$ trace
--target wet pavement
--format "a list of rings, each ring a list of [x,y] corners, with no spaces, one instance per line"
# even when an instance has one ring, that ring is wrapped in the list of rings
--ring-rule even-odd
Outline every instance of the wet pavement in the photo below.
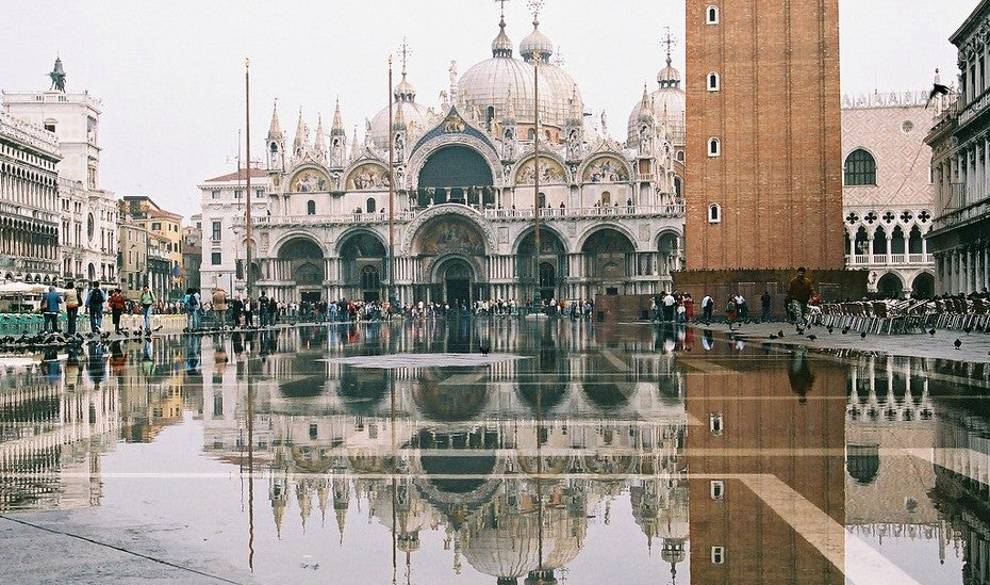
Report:
[[[65,355],[0,357],[0,583],[337,583],[362,584],[686,583],[957,584],[990,582],[990,366],[980,363],[774,346],[709,332],[638,325],[606,327],[580,321],[453,320],[441,322],[300,328],[240,335],[157,338]]]

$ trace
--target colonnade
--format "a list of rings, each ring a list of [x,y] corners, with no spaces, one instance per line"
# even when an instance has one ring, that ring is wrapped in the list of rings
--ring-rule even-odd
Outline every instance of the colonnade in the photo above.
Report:
[[[936,254],[936,264],[938,272],[939,293],[963,293],[967,294],[981,291],[985,288],[990,287],[990,242],[978,242],[971,245],[958,247]]]

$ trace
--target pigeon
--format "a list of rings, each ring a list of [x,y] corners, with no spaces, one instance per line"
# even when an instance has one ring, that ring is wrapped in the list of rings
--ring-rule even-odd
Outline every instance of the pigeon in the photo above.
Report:
[[[489,344],[485,343],[484,343],[479,346],[480,353],[483,355],[486,356],[490,353],[491,348]]]
[[[844,326],[841,332],[844,335],[848,334],[851,329],[851,327],[849,326]]]
[[[778,339],[778,337],[777,335],[771,334],[769,337],[769,339],[774,340]]]
[[[928,331],[928,332],[930,336],[934,337],[936,333],[936,329],[933,328]]]
[[[782,338],[784,337],[784,333],[781,329],[777,334],[777,337]]]
[[[969,335],[972,332],[973,328],[968,326],[963,329],[963,331],[967,334],[965,335]]]
[[[833,334],[834,330],[835,329],[831,326],[829,326],[828,325],[827,330],[830,335]]]
[[[866,332],[862,332],[860,336],[863,340],[864,339],[867,337],[867,333]]]
[[[818,339],[816,335],[810,335],[806,338],[811,341],[815,341]]]
[[[949,87],[939,82],[939,69],[936,69],[936,80],[933,84],[933,87],[929,95],[925,108],[927,110],[931,103],[936,97],[949,95],[950,91]]]
[[[960,349],[963,344],[963,342],[959,339],[957,338],[954,342],[954,346],[956,350],[960,350]]]

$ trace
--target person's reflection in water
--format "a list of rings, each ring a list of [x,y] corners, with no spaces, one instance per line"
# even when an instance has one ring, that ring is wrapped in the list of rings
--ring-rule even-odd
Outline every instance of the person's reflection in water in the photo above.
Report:
[[[664,354],[669,354],[674,352],[677,346],[676,336],[677,334],[674,328],[671,324],[665,323],[659,327],[657,336],[660,352]]]
[[[213,336],[214,360],[215,364],[221,366],[227,363],[228,359],[226,349],[226,345],[223,337],[219,335]]]
[[[702,346],[705,352],[709,352],[713,350],[715,342],[714,341],[713,331],[707,329],[703,331],[702,342]]]
[[[799,397],[799,402],[803,404],[807,403],[807,396],[812,389],[815,379],[810,367],[808,358],[804,349],[793,353],[792,358],[788,372],[788,376],[792,391]]]
[[[186,366],[188,374],[199,374],[201,343],[201,336],[197,335],[188,335],[186,338]]]
[[[49,348],[44,351],[43,362],[45,370],[45,375],[46,381],[50,384],[57,384],[61,379],[61,365],[58,358],[57,350],[53,348]]]
[[[104,348],[102,343],[91,343],[89,347],[88,363],[87,368],[90,379],[94,386],[98,386],[105,380],[105,363]]]
[[[110,346],[111,355],[110,360],[110,364],[111,374],[118,377],[122,375],[126,365],[126,357],[123,351],[121,341],[113,341]]]
[[[239,357],[244,351],[243,340],[240,332],[234,332],[231,336],[232,345],[234,354]]]

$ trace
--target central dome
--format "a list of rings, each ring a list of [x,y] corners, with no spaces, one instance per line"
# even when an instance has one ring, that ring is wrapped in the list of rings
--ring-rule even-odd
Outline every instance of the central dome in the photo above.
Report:
[[[484,119],[497,118],[506,113],[510,106],[518,122],[524,124],[532,124],[534,120],[535,73],[533,64],[513,58],[512,43],[505,31],[505,21],[499,23],[500,31],[492,44],[492,57],[473,66],[462,75],[458,83],[459,96],[468,108],[478,108]],[[542,124],[560,128],[564,125],[568,112],[568,101],[572,94],[574,83],[570,76],[557,67],[544,62],[541,55],[539,110]],[[541,52],[550,45],[549,39],[537,31],[538,38],[530,35],[521,47],[526,55],[532,56],[538,47]]]
[[[671,139],[675,145],[685,145],[685,124],[686,96],[684,91],[681,87],[681,76],[679,71],[673,67],[669,54],[665,66],[658,74],[658,89],[644,99],[638,100],[629,118],[628,129],[628,145],[633,148],[639,145],[639,120],[644,108],[652,105],[653,114],[657,122],[666,126],[671,134]]]

